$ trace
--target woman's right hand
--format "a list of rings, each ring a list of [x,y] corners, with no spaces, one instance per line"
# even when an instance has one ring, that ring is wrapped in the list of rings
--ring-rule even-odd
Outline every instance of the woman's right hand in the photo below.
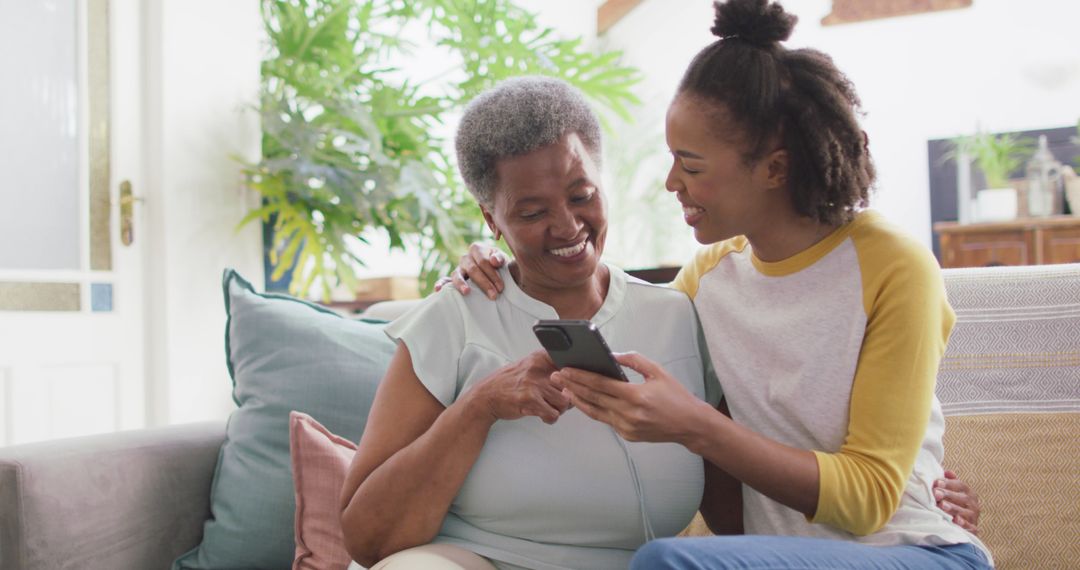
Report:
[[[528,416],[536,416],[548,424],[553,424],[571,406],[569,394],[562,385],[552,380],[551,375],[558,370],[544,350],[537,350],[518,361],[507,365],[497,370],[482,381],[470,391],[471,397],[480,399],[476,402],[484,405],[495,419],[513,420]]]
[[[496,248],[490,245],[482,243],[472,243],[469,248],[469,252],[460,258],[458,267],[453,270],[450,275],[439,279],[435,285],[436,292],[448,284],[452,284],[461,294],[466,295],[470,290],[469,280],[484,293],[487,297],[493,300],[502,292],[504,284],[498,273],[498,268],[502,267],[506,261],[504,254]]]

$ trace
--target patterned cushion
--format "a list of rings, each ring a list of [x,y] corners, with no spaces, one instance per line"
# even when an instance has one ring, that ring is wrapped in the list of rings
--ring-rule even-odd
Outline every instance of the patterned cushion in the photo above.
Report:
[[[945,463],[973,487],[983,500],[979,534],[993,553],[997,568],[1066,568],[1080,560],[1080,457],[1077,451],[1077,436],[1080,432],[1080,263],[1068,265],[944,270],[948,297],[958,317],[939,371],[937,391],[947,418]]]
[[[340,519],[339,497],[349,465],[356,451],[356,444],[332,433],[309,415],[294,411],[289,414],[292,470],[296,500],[295,529],[296,549],[293,570],[340,570],[348,566],[351,560],[345,548]]]

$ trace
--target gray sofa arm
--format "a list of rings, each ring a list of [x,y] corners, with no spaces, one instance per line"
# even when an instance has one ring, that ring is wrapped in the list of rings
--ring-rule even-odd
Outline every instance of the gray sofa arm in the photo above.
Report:
[[[0,448],[0,568],[26,570],[74,568],[110,568],[167,569],[175,557],[195,546],[201,538],[203,523],[209,516],[209,490],[219,451],[225,436],[224,423],[200,423]]]

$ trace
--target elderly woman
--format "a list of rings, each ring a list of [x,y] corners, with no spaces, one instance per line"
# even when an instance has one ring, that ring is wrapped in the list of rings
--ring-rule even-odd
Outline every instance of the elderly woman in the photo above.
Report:
[[[600,174],[601,139],[597,120],[579,93],[563,82],[548,78],[519,78],[505,82],[474,100],[464,113],[455,141],[462,175],[496,238],[505,239],[516,260],[499,269],[506,288],[496,301],[446,290],[432,296],[386,328],[398,347],[378,393],[342,493],[342,522],[347,549],[357,562],[379,568],[596,568],[626,568],[635,549],[654,536],[671,536],[685,527],[701,504],[704,481],[703,460],[674,443],[627,443],[609,427],[570,407],[567,391],[549,378],[555,369],[530,328],[539,319],[567,318],[592,320],[615,351],[636,351],[660,363],[694,396],[716,406],[720,389],[710,370],[694,308],[685,294],[639,281],[601,262],[607,226]],[[731,519],[740,520],[737,501]]]

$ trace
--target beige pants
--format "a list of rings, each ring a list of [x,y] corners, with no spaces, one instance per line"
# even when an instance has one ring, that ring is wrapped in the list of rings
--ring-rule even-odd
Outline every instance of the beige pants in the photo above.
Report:
[[[427,544],[398,552],[382,560],[369,570],[495,570],[495,566],[486,559],[470,551],[455,545],[445,544]]]

